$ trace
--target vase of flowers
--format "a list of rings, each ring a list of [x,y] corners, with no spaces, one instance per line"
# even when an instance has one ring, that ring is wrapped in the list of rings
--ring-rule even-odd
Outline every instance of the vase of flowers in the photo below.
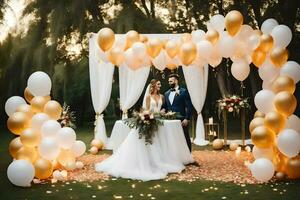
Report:
[[[222,98],[218,100],[217,99],[216,106],[218,110],[218,115],[220,116],[222,112],[233,113],[234,115],[238,115],[240,113],[241,109],[246,109],[244,110],[250,109],[249,98],[243,98],[237,95],[233,95],[231,96]]]

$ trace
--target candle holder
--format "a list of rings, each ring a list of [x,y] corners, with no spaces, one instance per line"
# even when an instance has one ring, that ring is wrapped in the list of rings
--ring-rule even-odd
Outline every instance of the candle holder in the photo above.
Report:
[[[210,144],[212,143],[215,138],[219,138],[220,131],[219,124],[220,123],[212,123],[211,122],[203,124],[205,125],[205,135],[206,139],[208,139]]]

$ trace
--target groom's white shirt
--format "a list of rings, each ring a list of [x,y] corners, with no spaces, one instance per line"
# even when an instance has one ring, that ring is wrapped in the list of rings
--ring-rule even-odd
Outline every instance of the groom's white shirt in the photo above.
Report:
[[[177,86],[176,88],[175,86],[175,91],[171,91],[168,98],[169,98],[169,100],[172,106],[175,96],[175,95],[179,88],[179,86]]]

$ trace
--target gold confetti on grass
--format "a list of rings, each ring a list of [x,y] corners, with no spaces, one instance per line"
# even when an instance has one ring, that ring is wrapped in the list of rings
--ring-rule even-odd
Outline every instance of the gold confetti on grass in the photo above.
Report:
[[[182,173],[178,174],[170,174],[164,181],[177,180],[182,181],[191,182],[195,181],[199,179],[203,179],[213,181],[233,182],[239,184],[254,184],[258,183],[251,175],[250,171],[244,164],[245,161],[249,161],[251,162],[254,160],[252,154],[243,150],[238,157],[237,155],[236,157],[235,152],[229,151],[210,151],[207,150],[203,151],[193,151],[192,153],[194,160],[200,165],[188,165]],[[84,163],[84,167],[81,169],[77,169],[69,172],[68,176],[68,180],[83,181],[107,180],[113,178],[105,174],[96,172],[94,167],[96,163],[100,162],[110,156],[109,154],[93,155],[89,154],[81,157],[77,160]]]

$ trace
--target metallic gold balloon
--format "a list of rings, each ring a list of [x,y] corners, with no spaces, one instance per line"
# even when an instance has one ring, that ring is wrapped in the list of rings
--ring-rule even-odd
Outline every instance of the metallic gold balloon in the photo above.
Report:
[[[50,177],[51,176],[53,171],[53,167],[51,161],[41,158],[40,158],[36,160],[34,164],[35,172],[35,177],[39,179],[46,179]]]
[[[181,37],[181,43],[191,42],[192,40],[192,35],[189,33],[183,33]]]
[[[63,167],[56,159],[52,161],[53,170],[60,169],[64,168]]]
[[[153,38],[155,39],[150,39],[147,44],[147,51],[150,57],[151,56],[153,58],[157,57],[159,54],[162,48],[162,43],[159,39]]]
[[[188,65],[192,63],[196,57],[197,53],[197,49],[196,45],[192,42],[188,42],[183,44],[182,44],[179,52],[179,56],[183,64],[187,66]]]
[[[295,92],[296,87],[295,83],[293,79],[287,76],[279,76],[273,83],[273,88],[272,88],[275,93],[278,93],[282,91],[286,91],[292,94]]]
[[[114,65],[119,66],[124,62],[125,58],[123,50],[119,47],[113,47],[110,51],[108,57],[109,61],[111,61]]]
[[[213,45],[218,41],[219,37],[219,33],[215,30],[208,30],[205,35],[205,39],[211,42]]]
[[[37,148],[28,147],[22,146],[24,147],[21,147],[18,151],[16,155],[16,158],[17,160],[22,159],[30,161],[28,162],[34,163],[38,157],[38,153],[36,149]]]
[[[261,112],[258,110],[257,110],[254,115],[254,118],[259,117],[260,117],[264,118],[265,116],[265,114]]]
[[[286,49],[279,47],[275,47],[277,48],[272,49],[270,53],[270,58],[272,62],[276,67],[281,67],[286,61],[287,63],[288,57],[288,51]]]
[[[293,114],[295,110],[297,105],[297,101],[295,97],[295,96],[288,92],[284,91],[283,92],[279,92],[275,97],[274,100],[274,104],[277,111],[282,114],[288,117],[289,116]]]
[[[34,96],[29,90],[27,86],[24,91],[24,96],[27,102],[30,103],[30,102]]]
[[[218,150],[222,149],[224,144],[222,139],[215,139],[213,142],[212,146],[214,150]]]
[[[252,132],[251,137],[253,144],[260,148],[268,148],[273,146],[275,138],[275,133],[270,129],[264,126],[258,126],[260,127],[256,127]]]
[[[243,16],[239,11],[233,10],[234,11],[230,11],[225,17],[225,25],[227,32],[228,30],[229,35],[234,36],[240,29],[243,23]]]
[[[275,177],[277,180],[284,180],[286,176],[285,173],[278,171],[280,172],[276,172]]]
[[[276,171],[285,172],[286,166],[288,159],[288,157],[287,157],[280,152],[277,148],[277,147],[274,146],[273,149],[273,161],[275,168]]]
[[[17,137],[15,138],[10,142],[9,147],[9,151],[10,155],[14,158],[16,158],[17,153],[19,149],[23,147],[23,145],[20,139],[20,137]]]
[[[55,101],[56,100],[53,100],[49,101],[45,104],[44,109],[44,113],[48,115],[51,119],[57,120],[60,119],[62,111],[62,107],[59,102]]]
[[[172,70],[176,69],[178,66],[174,63],[169,62],[169,63],[166,64],[167,69]]]
[[[36,113],[43,112],[45,104],[49,101],[47,97],[40,96],[36,96],[31,100],[30,104],[31,103],[32,110]]]
[[[17,135],[19,135],[26,129],[30,126],[30,119],[25,113],[21,112],[14,112],[9,118],[7,122],[7,126],[9,130],[13,133]]]
[[[90,148],[89,151],[91,154],[96,155],[98,152],[98,148],[93,146],[93,147]]]
[[[148,37],[143,35],[140,35],[140,42],[144,43],[148,42]]]
[[[31,117],[35,114],[34,113],[30,105],[26,104],[24,104],[20,106],[16,109],[16,112],[22,112],[26,114],[28,118],[33,118]]]
[[[126,41],[125,50],[131,47],[135,42],[139,42],[140,38],[140,37],[139,33],[133,30],[131,30],[127,32],[126,35]]]
[[[104,146],[103,142],[101,140],[97,139],[93,139],[91,143],[91,146],[95,146],[98,150],[102,150]]]
[[[266,58],[266,53],[262,51],[261,51],[258,49],[257,49],[252,53],[251,58],[252,56],[252,62],[255,66],[259,68],[264,62]]]
[[[275,134],[278,134],[281,130],[285,128],[286,118],[285,116],[275,111],[270,111],[272,112],[267,113],[264,120],[264,125],[268,128],[272,130]]]
[[[174,58],[178,53],[179,49],[179,47],[177,43],[177,42],[170,40],[166,43],[165,48],[165,49],[167,53],[170,58]]]
[[[299,179],[300,177],[300,155],[297,156],[293,158],[288,159],[286,166],[285,173],[287,174],[289,178],[294,179]]]
[[[24,130],[21,135],[20,138],[21,141],[24,146],[29,147],[35,147],[39,145],[40,141],[40,133],[39,133],[33,129],[29,128],[29,129]]]
[[[251,134],[252,132],[256,127],[263,126],[264,124],[264,118],[258,117],[256,118],[255,118],[251,121],[249,125],[249,130]]]
[[[70,161],[75,162],[75,157],[71,151],[72,150],[61,149],[59,156],[58,155],[57,160],[62,166],[66,166],[66,164]]]
[[[99,47],[104,51],[107,51],[112,47],[115,40],[115,35],[113,31],[109,28],[102,28],[98,33],[98,37],[97,39]]]
[[[260,37],[260,43],[258,47],[259,50],[264,52],[266,53],[270,51],[272,49],[274,41],[273,40],[272,36],[267,34],[262,34]]]

